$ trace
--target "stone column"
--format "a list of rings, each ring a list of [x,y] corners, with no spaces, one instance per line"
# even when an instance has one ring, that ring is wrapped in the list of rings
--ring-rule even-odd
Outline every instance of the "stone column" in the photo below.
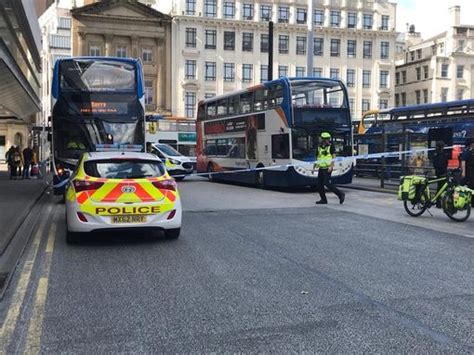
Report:
[[[139,36],[133,35],[135,36],[131,36],[131,51],[130,56],[134,58],[138,58],[141,56],[140,49],[140,40]]]
[[[78,43],[73,49],[73,56],[74,55],[81,55],[86,56],[90,53],[88,53],[87,42],[86,37],[87,39],[87,33],[83,31],[79,31],[81,32],[78,32]],[[74,51],[78,51],[76,52],[74,52]]]
[[[105,50],[105,55],[108,56],[114,56],[113,40],[114,36],[113,34],[104,34]]]
[[[160,38],[156,38],[155,41],[156,45],[156,49],[154,55],[156,55],[155,61],[156,69],[156,100],[157,106],[162,107],[160,108],[167,109],[165,102],[166,96],[166,78],[163,76],[165,60],[164,49],[164,41]]]

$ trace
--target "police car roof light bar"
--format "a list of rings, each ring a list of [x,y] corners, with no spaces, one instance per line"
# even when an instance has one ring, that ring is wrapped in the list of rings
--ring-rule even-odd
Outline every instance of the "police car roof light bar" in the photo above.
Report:
[[[133,152],[141,152],[143,149],[143,145],[131,144],[120,144],[114,143],[116,144],[99,144],[95,145],[96,151],[99,152],[122,151]]]

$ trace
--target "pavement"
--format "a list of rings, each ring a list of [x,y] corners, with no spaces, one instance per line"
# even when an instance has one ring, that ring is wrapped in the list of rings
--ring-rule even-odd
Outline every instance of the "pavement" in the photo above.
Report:
[[[70,246],[65,243],[64,206],[51,196],[39,216],[40,223],[19,267],[19,271],[0,306],[1,329],[0,348],[9,353],[313,353],[474,353],[472,324],[474,305],[474,280],[471,275],[474,240],[466,235],[473,230],[473,220],[456,224],[438,212],[417,219],[406,216],[396,196],[348,189],[346,203],[341,206],[331,194],[328,206],[314,206],[315,192],[291,193],[207,182],[202,179],[187,179],[178,183],[184,206],[182,236],[177,240],[171,241],[138,232],[120,235],[104,234],[86,238],[82,244]]]
[[[21,248],[25,245],[18,246],[14,244],[15,235],[26,219],[28,215],[39,200],[48,185],[45,179],[10,180],[8,172],[0,171],[0,210],[2,211],[0,214],[0,289],[11,268],[14,267],[14,261],[8,256],[8,248]]]

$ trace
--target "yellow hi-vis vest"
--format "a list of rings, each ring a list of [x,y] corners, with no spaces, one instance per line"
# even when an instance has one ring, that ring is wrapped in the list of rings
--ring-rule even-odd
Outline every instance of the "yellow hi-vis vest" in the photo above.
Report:
[[[318,168],[323,169],[327,169],[331,166],[332,158],[331,149],[331,145],[329,145],[325,147],[320,146],[318,147],[317,154],[316,158],[317,162],[316,164]]]

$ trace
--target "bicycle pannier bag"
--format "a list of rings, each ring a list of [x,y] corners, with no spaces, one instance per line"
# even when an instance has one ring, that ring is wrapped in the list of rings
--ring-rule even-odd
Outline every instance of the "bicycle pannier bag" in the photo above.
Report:
[[[402,177],[398,193],[398,199],[401,200],[410,200],[408,201],[414,200],[416,195],[417,187],[420,187],[425,184],[426,180],[425,176],[409,175],[411,176],[406,176]]]
[[[463,186],[456,186],[453,195],[453,204],[456,209],[464,209],[466,205],[470,205],[471,203],[472,193],[473,191],[467,187]]]

